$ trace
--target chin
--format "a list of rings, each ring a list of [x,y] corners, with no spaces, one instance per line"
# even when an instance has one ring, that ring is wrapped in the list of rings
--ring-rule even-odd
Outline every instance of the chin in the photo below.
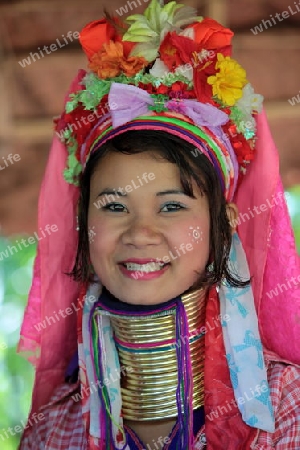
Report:
[[[129,299],[131,300],[123,299],[119,299],[124,303],[125,303],[138,306],[153,305],[158,305],[163,303],[167,300],[162,300],[156,299],[156,300],[138,299]]]
[[[174,292],[174,288],[172,289],[165,289],[161,293],[157,288],[151,287],[147,288],[143,286],[139,286],[132,289],[126,289],[126,294],[124,289],[116,289],[112,287],[112,289],[107,285],[107,289],[117,298],[122,302],[134,305],[158,305],[166,302],[180,295],[191,287],[187,286],[183,286],[182,289],[177,289]]]
[[[174,297],[173,295],[168,296],[146,295],[141,295],[139,292],[139,295],[125,295],[125,296],[121,294],[117,296],[117,295],[113,293],[119,300],[125,303],[131,304],[134,305],[158,305],[167,301]]]

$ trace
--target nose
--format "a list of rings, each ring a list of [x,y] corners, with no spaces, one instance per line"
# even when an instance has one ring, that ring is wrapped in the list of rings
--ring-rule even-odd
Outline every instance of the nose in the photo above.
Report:
[[[144,219],[136,218],[128,224],[128,228],[123,232],[122,237],[122,243],[125,245],[132,245],[136,247],[142,247],[150,245],[158,245],[162,243],[163,239],[163,235],[156,225],[145,218]]]

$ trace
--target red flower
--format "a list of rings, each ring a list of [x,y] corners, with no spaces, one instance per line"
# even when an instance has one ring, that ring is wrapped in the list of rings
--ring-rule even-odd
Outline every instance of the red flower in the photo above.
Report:
[[[122,43],[124,49],[124,53],[125,57],[127,57],[135,44],[131,42],[126,41],[122,42],[122,36],[118,34],[116,28],[105,19],[100,20],[91,22],[84,27],[80,34],[79,38],[81,45],[89,60],[90,60],[93,55],[99,52],[103,48],[103,44],[107,44],[111,40]],[[116,24],[120,25],[120,23],[116,20]]]
[[[187,89],[187,85],[184,83],[180,81],[176,81],[178,82],[173,83],[171,87],[171,90],[174,91],[183,91]]]
[[[84,27],[80,34],[79,39],[84,51],[89,59],[102,48],[103,44],[107,42],[115,37],[115,30],[110,23],[107,22],[105,18],[100,20],[91,22]]]
[[[156,88],[150,83],[146,83],[148,84],[140,82],[138,83],[138,87],[146,91],[150,94],[155,94],[156,92]]]
[[[68,121],[69,129],[73,129],[72,133],[80,146],[83,143],[87,134],[92,127],[95,120],[95,115],[91,111],[83,109],[83,107],[79,106],[71,113],[66,115],[67,121]]]
[[[139,82],[138,87],[146,91],[150,94],[158,94],[167,95],[171,98],[175,98],[180,96],[179,93],[184,93],[184,98],[195,98],[195,94],[194,90],[187,90],[188,86],[184,83],[180,81],[178,81],[169,86],[169,87],[165,85],[161,85],[158,87],[153,86],[151,83],[147,84]]]
[[[203,103],[209,103],[216,106],[216,102],[213,99],[212,86],[207,83],[207,78],[212,75],[216,72],[215,66],[216,62],[216,59],[208,61],[203,65],[199,65],[194,68],[194,75],[193,79],[194,85],[194,89],[198,100]]]
[[[194,23],[190,27],[194,28],[195,36],[195,42],[199,45],[201,49],[213,50],[226,56],[231,56],[231,41],[234,34],[230,29],[224,27],[216,21],[210,18],[206,18],[201,22]]]
[[[253,160],[255,155],[254,147],[254,140],[247,141],[243,135],[237,131],[236,125],[230,121],[222,127],[226,131],[237,158],[238,162],[240,168],[247,169],[249,162]],[[240,171],[239,183],[243,177],[243,173]]]
[[[193,52],[197,51],[198,45],[191,39],[187,37],[178,35],[174,32],[169,32],[165,37],[160,46],[159,51],[160,55],[160,59],[166,64],[170,71],[174,71],[178,66],[188,63],[191,63]]]
[[[169,88],[168,87],[164,85],[160,85],[156,90],[156,94],[160,94],[167,95],[167,94],[169,90]]]

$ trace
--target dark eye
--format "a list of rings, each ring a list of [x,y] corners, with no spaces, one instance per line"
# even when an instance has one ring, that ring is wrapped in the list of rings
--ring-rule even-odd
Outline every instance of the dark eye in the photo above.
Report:
[[[161,211],[164,212],[170,212],[177,211],[181,209],[186,209],[186,206],[178,202],[168,202],[162,207]]]
[[[114,212],[124,212],[126,210],[127,212],[127,208],[123,205],[119,203],[110,203],[103,206],[103,209]]]

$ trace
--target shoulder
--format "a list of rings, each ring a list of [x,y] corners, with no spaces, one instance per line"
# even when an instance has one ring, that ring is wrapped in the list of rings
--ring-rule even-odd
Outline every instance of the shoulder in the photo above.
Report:
[[[67,383],[61,384],[54,392],[48,404],[43,406],[36,415],[31,415],[28,422],[20,443],[19,450],[61,450],[65,449],[72,450],[86,450],[86,445],[82,414],[80,388],[79,382],[71,384]]]
[[[255,448],[263,449],[274,448],[277,450],[285,450],[288,448],[292,450],[296,450],[300,448],[300,367],[292,364],[285,360],[281,360],[275,356],[269,355],[267,362],[268,368],[268,374],[269,384],[275,419],[275,433],[270,433],[263,431],[259,431]]]

